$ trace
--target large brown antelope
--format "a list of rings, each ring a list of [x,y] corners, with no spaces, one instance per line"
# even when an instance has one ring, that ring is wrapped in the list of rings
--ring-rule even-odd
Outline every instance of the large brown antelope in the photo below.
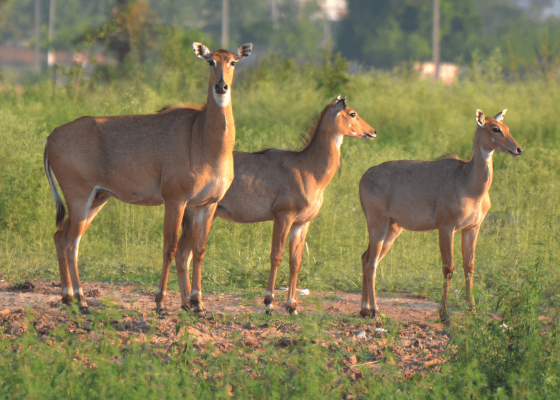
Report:
[[[371,168],[362,177],[359,188],[361,202],[367,221],[369,236],[369,245],[362,257],[363,279],[361,315],[376,317],[379,313],[375,296],[375,283],[377,266],[403,229],[418,231],[438,230],[444,277],[441,316],[447,318],[447,297],[450,280],[453,274],[453,239],[455,231],[462,230],[462,252],[467,304],[474,308],[472,293],[476,242],[479,229],[491,205],[488,192],[492,183],[493,175],[492,154],[496,150],[516,157],[522,155],[522,150],[502,122],[507,110],[502,111],[492,118],[486,118],[481,110],[476,111],[477,128],[474,139],[473,155],[469,162],[449,157],[432,162],[412,161],[390,161]]]
[[[234,222],[243,223],[250,223],[274,220],[270,259],[271,267],[267,289],[264,301],[268,314],[273,308],[273,296],[277,271],[282,260],[286,239],[290,233],[289,252],[290,279],[287,300],[287,310],[296,315],[296,282],[302,259],[302,253],[309,224],[318,214],[323,202],[323,192],[335,174],[340,161],[340,148],[344,136],[356,138],[373,139],[376,135],[375,130],[359,117],[355,111],[346,105],[346,100],[338,97],[325,107],[314,126],[310,131],[304,148],[300,151],[290,151],[275,149],[270,149],[254,153],[234,152],[234,179],[232,185],[218,205],[216,215]],[[187,239],[195,225],[195,210],[189,206],[184,214],[182,235],[179,241],[176,262],[183,306],[187,306],[189,299],[198,293],[197,282],[200,278],[197,264],[193,264],[193,290],[191,294],[189,278],[189,266],[192,252],[192,248]],[[163,272],[162,279],[167,278],[167,271]]]
[[[194,252],[194,266],[199,269],[204,255],[207,238],[217,203],[223,196],[233,180],[233,150],[236,133],[230,97],[235,64],[250,54],[253,44],[241,45],[234,54],[222,49],[211,52],[203,44],[193,43],[194,54],[211,65],[206,104],[201,108],[170,108],[153,115],[137,115],[102,117],[83,117],[55,129],[47,139],[44,156],[44,165],[56,206],[56,222],[58,230],[54,236],[60,270],[63,301],[68,302],[76,298],[81,309],[87,308],[78,272],[78,250],[80,239],[95,217],[110,197],[114,197],[126,203],[152,206],[165,204],[162,283],[175,254],[183,213],[186,205],[192,206],[195,217],[189,239]],[[158,311],[164,308],[165,293],[161,281],[155,298]],[[62,189],[68,209],[68,218],[64,219],[65,209],[58,192],[53,173]],[[194,287],[200,292],[200,280]],[[192,300],[197,312],[196,296]]]

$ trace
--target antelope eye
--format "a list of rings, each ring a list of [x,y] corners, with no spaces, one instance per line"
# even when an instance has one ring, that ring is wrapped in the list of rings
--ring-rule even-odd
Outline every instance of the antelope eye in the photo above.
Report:
[[[208,60],[208,64],[213,67],[215,66],[215,62],[214,60],[210,60],[209,62]]]
[[[500,128],[496,127],[494,127],[493,126],[492,131],[496,133],[501,133],[503,134]]]
[[[232,66],[235,66],[236,64],[237,63],[233,61],[229,64]]]
[[[352,118],[356,117],[356,113],[350,113],[350,115]]]

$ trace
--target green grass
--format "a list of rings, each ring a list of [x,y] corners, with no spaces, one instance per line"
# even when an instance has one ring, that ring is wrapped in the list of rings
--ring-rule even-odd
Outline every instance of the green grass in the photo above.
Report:
[[[479,314],[463,326],[488,326],[487,335],[474,344],[481,348],[460,360],[461,372],[470,371],[463,383],[485,381],[477,390],[480,397],[501,396],[495,381],[503,382],[506,397],[523,386],[523,374],[506,368],[499,379],[480,366],[498,362],[476,358],[492,347],[493,333],[501,334],[487,318],[490,312],[506,313],[505,305],[510,299],[532,299],[529,306],[511,305],[522,317],[521,326],[531,326],[534,342],[544,344],[536,314],[547,307],[558,306],[560,276],[558,235],[560,210],[560,139],[559,88],[556,82],[534,81],[501,83],[462,81],[448,88],[425,80],[374,72],[351,77],[340,94],[348,96],[348,104],[379,133],[375,142],[346,139],[342,147],[342,173],[328,186],[320,215],[312,222],[307,239],[309,254],[305,253],[298,286],[314,290],[361,290],[361,255],[367,246],[367,232],[357,190],[360,177],[370,167],[388,160],[403,159],[431,160],[448,153],[470,158],[477,107],[490,116],[508,107],[505,122],[525,153],[516,159],[500,153],[494,155],[494,181],[490,193],[493,205],[478,237],[475,277],[475,296],[480,307]],[[51,88],[45,82],[25,88],[23,93],[6,89],[0,95],[0,275],[13,282],[29,279],[57,279],[58,271],[53,238],[55,211],[41,161],[45,138],[54,128],[83,115],[115,115],[131,113],[151,113],[165,105],[181,101],[201,104],[206,92],[206,67],[200,63],[191,71],[198,79],[190,79],[174,70],[153,76],[140,74],[103,86],[85,84],[74,100],[74,88]],[[333,99],[329,88],[319,87],[321,69],[284,63],[262,65],[256,69],[240,68],[232,94],[237,131],[236,150],[253,151],[268,147],[293,148],[298,146],[303,124]],[[157,286],[161,266],[163,207],[133,207],[110,199],[81,241],[80,266],[81,279],[138,283],[151,290]],[[216,288],[264,290],[268,275],[272,223],[241,225],[217,219],[212,227],[203,268],[203,291]],[[442,278],[437,232],[403,232],[380,266],[377,282],[377,291],[408,292],[440,300]],[[183,356],[177,355],[172,363],[165,363],[135,347],[131,352],[131,365],[108,365],[103,373],[73,370],[49,378],[49,387],[66,391],[68,397],[87,397],[86,385],[101,393],[108,376],[121,376],[141,393],[163,388],[155,377],[142,386],[143,375],[163,376],[176,393],[185,395],[187,387],[195,391],[215,390],[207,383],[194,386],[189,373],[175,374]],[[13,343],[1,342],[5,366],[19,360],[13,376],[35,382],[29,371],[50,371],[55,350],[36,343],[29,337],[28,357],[12,356],[8,349]],[[320,386],[331,379],[329,374],[319,376],[320,363],[298,353],[291,356],[302,371],[286,379],[298,381],[316,397],[328,396]],[[520,366],[535,368],[536,361],[558,367],[558,339],[551,338],[549,355],[524,347],[517,354],[534,354],[533,365],[520,356]],[[461,305],[464,297],[460,247],[460,234],[456,237],[454,254],[457,273],[451,284],[450,302]],[[457,379],[452,370],[431,381],[445,395],[448,381]],[[384,381],[378,384],[393,397],[405,396],[401,386]],[[525,389],[546,394],[537,387],[545,377],[526,377]],[[97,343],[88,343],[86,351],[103,357],[112,352]],[[278,272],[277,286],[287,286],[288,268],[285,261]],[[112,383],[112,396],[133,396],[117,381]],[[232,354],[217,361],[239,370],[239,360]],[[288,388],[279,384],[271,387],[274,398],[288,395]],[[63,350],[78,344],[70,336],[60,338]],[[80,376],[88,382],[70,389],[72,376]],[[557,371],[541,389],[560,383]],[[257,398],[260,389],[246,379],[244,383]],[[319,355],[322,350],[310,345],[303,350]],[[155,367],[148,370],[141,357],[148,357]],[[170,289],[178,289],[176,277],[171,273]],[[282,374],[274,364],[268,374]],[[526,288],[527,282],[536,279],[539,285]],[[509,351],[507,346],[499,351],[497,357]],[[240,375],[234,375],[232,381],[245,379]],[[474,329],[465,338],[476,337]]]

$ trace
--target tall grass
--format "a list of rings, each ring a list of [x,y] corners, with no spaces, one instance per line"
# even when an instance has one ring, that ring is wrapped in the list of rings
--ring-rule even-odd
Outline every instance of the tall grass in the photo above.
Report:
[[[475,292],[479,313],[461,315],[450,354],[452,363],[439,373],[408,385],[371,379],[370,395],[412,399],[420,393],[436,398],[518,398],[553,397],[559,378],[558,308],[560,275],[558,238],[560,185],[559,88],[554,81],[511,82],[461,81],[450,87],[408,76],[371,72],[349,77],[340,87],[341,95],[348,95],[348,104],[380,134],[374,142],[347,139],[342,146],[342,172],[326,189],[324,205],[309,231],[298,285],[316,290],[359,290],[361,286],[361,255],[367,245],[367,232],[356,189],[361,175],[371,166],[394,159],[434,159],[449,153],[469,158],[475,129],[475,111],[478,107],[491,116],[507,107],[509,111],[504,121],[525,152],[517,159],[498,153],[494,155],[494,181],[491,191],[492,207],[478,237]],[[191,64],[179,63],[166,69],[158,65],[149,70],[132,65],[128,75],[105,85],[85,82],[76,96],[74,86],[52,89],[48,83],[0,92],[0,274],[7,280],[56,279],[59,274],[53,240],[55,211],[41,161],[45,138],[56,127],[83,115],[110,115],[150,113],[175,102],[203,103],[207,84],[207,65],[196,60]],[[72,367],[63,353],[77,346],[102,361],[120,352],[108,342],[80,344],[75,338],[60,336],[60,350],[40,345],[31,333],[18,341],[25,354],[13,355],[13,342],[0,341],[0,385],[16,390],[13,397],[88,397],[89,392],[121,397],[136,395],[129,386],[150,397],[163,387],[170,388],[169,397],[178,397],[188,389],[200,398],[215,392],[227,397],[224,387],[211,382],[195,385],[180,353],[165,361],[139,347],[129,348],[130,364],[110,364],[93,371]],[[236,150],[255,151],[268,147],[298,148],[303,125],[332,99],[332,91],[338,89],[336,66],[323,69],[272,57],[253,68],[240,66],[233,89],[233,102],[237,131]],[[83,279],[138,283],[152,289],[157,285],[161,262],[163,207],[133,207],[111,199],[81,241],[80,270]],[[211,231],[203,269],[203,288],[263,288],[267,279],[272,223],[241,225],[217,219]],[[408,292],[439,300],[442,280],[437,233],[402,233],[380,266],[377,287],[379,291]],[[271,361],[262,377],[281,377],[284,382],[298,382],[303,391],[290,392],[290,385],[267,379],[252,383],[241,372],[243,364],[232,354],[211,361],[232,373],[231,382],[241,382],[253,398],[264,395],[320,398],[344,393],[323,391],[334,378],[319,360],[327,356],[315,343],[288,355],[290,365],[300,366],[291,375]],[[464,287],[461,270],[460,239],[456,237],[454,257],[458,269],[451,287],[450,302],[462,305]],[[284,264],[278,273],[277,286],[287,285],[288,269]],[[557,318],[553,324],[544,325],[538,317]],[[171,274],[171,287],[177,289],[176,278]],[[270,359],[278,356],[277,350],[270,348]],[[271,390],[264,394],[263,381]]]
[[[374,142],[346,139],[342,147],[342,172],[327,188],[321,213],[310,226],[299,285],[317,289],[359,290],[361,283],[361,255],[367,244],[367,234],[358,196],[357,185],[362,174],[370,167],[388,160],[403,159],[434,159],[448,153],[470,158],[475,125],[474,116],[477,107],[491,115],[507,107],[509,111],[505,119],[513,135],[525,150],[524,155],[516,159],[500,153],[494,155],[494,182],[490,193],[493,205],[479,235],[475,284],[478,297],[494,296],[497,279],[519,280],[519,269],[535,262],[537,254],[546,253],[551,262],[545,293],[552,295],[559,280],[557,237],[560,193],[559,166],[558,116],[555,107],[560,99],[558,86],[543,82],[485,83],[465,81],[446,87],[427,81],[379,73],[368,73],[350,77],[342,94],[348,96],[348,104],[380,133]],[[83,115],[112,115],[153,112],[167,104],[181,101],[202,103],[207,81],[197,81],[183,92],[173,91],[173,85],[140,78],[100,86],[92,85],[82,89],[75,104],[72,93],[65,88],[51,89],[47,83],[25,88],[24,93],[3,92],[0,98],[1,175],[0,190],[0,272],[12,279],[28,277],[55,278],[58,272],[52,236],[54,232],[54,209],[42,164],[43,141],[53,128]],[[328,88],[319,87],[321,70],[311,66],[299,66],[274,58],[255,68],[241,68],[233,88],[233,101],[237,132],[236,150],[255,151],[267,147],[298,148],[303,125],[332,99],[327,96]],[[84,279],[135,281],[155,287],[161,261],[163,207],[136,207],[110,200],[92,224],[81,243],[80,269]],[[217,219],[211,232],[203,270],[205,286],[264,287],[268,274],[272,223],[241,225]],[[377,287],[382,291],[407,291],[438,299],[441,277],[437,234],[403,232],[381,265]],[[452,284],[456,302],[463,296],[463,281],[459,277]],[[286,285],[288,268],[281,267],[277,284]],[[205,76],[206,65],[194,63],[196,77]],[[460,241],[457,237],[455,248],[456,263],[461,270]]]

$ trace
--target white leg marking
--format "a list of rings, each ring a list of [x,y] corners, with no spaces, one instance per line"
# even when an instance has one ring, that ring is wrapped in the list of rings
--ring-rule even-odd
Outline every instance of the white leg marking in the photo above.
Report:
[[[267,304],[269,305],[266,305],[265,309],[269,311],[274,309],[273,305],[271,304]]]
[[[194,290],[191,292],[191,296],[194,296],[198,294],[200,292],[198,290]]]
[[[63,288],[62,292],[63,296],[67,296],[70,293],[71,289],[72,288],[65,288],[67,287]]]
[[[88,199],[88,202],[86,203],[85,212],[85,218],[87,219],[92,204],[96,194],[98,190],[100,190],[104,189],[100,186],[96,185],[92,191]]]
[[[266,291],[265,294],[265,296],[270,296],[272,294],[271,291]]]
[[[362,308],[364,309],[368,309],[370,308],[368,303],[364,303],[366,302],[362,303]]]
[[[290,305],[296,302],[296,300],[292,298],[290,298],[289,300],[288,298],[287,305]]]
[[[230,100],[230,92],[229,90],[224,94],[223,95],[216,93],[215,89],[213,89],[213,97],[217,104],[221,107],[225,107],[229,104]]]
[[[201,210],[197,213],[196,220],[197,222],[202,223],[205,219],[205,212]]]
[[[493,154],[494,150],[489,151],[484,149],[481,146],[481,152],[483,157],[485,161],[489,162]]]
[[[290,240],[300,237],[304,226],[303,224],[299,225],[296,225],[291,228],[290,233]]]

